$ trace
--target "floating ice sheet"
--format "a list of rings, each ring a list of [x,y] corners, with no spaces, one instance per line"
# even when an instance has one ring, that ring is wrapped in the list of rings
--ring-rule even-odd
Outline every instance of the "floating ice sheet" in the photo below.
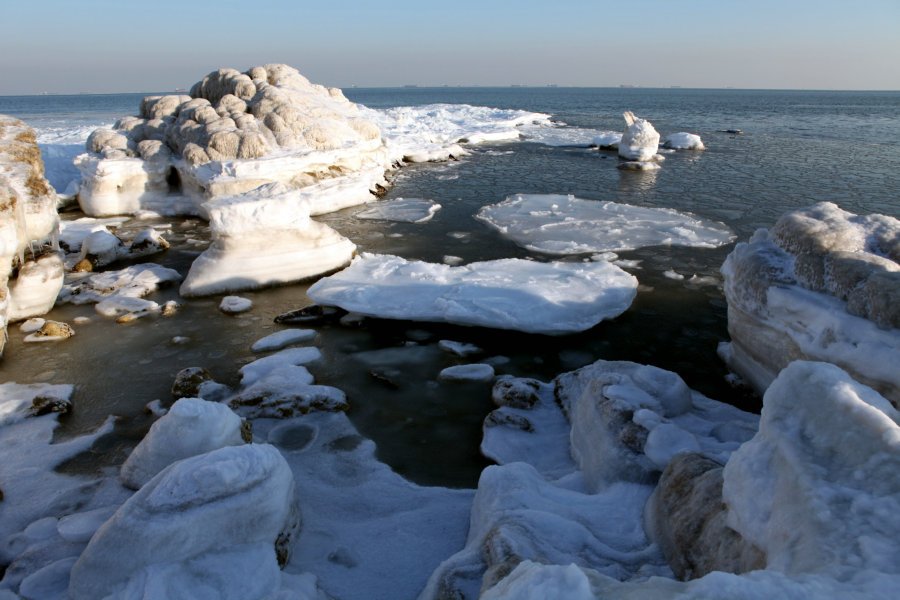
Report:
[[[476,217],[499,230],[520,245],[530,250],[560,255],[593,252],[622,251],[657,245],[677,245],[712,248],[731,242],[736,235],[722,223],[704,220],[689,214],[662,208],[647,208],[606,201],[584,200],[571,195],[538,195],[518,194],[509,197],[502,202],[482,208]]]
[[[360,212],[355,215],[359,219],[380,220],[414,223],[423,223],[429,221],[441,209],[441,205],[431,200],[414,198],[399,198],[395,200],[376,203],[366,210]]]
[[[516,259],[479,262],[457,267],[440,264],[406,260],[395,256],[364,253],[346,269],[332,276],[321,279],[308,290],[309,297],[319,304],[339,306],[349,311],[375,317],[473,325],[555,335],[584,331],[606,319],[618,316],[629,307],[636,293],[637,279],[610,263],[545,263]]]

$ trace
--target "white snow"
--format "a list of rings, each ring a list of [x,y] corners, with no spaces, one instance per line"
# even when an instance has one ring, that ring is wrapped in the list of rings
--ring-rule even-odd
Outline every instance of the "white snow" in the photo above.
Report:
[[[303,329],[284,329],[256,341],[251,347],[252,352],[265,352],[279,350],[287,347],[314,340],[318,334],[315,330]]]
[[[655,157],[658,151],[659,139],[659,134],[649,121],[637,117],[629,111],[624,113],[626,124],[626,129],[617,147],[619,156],[626,160],[642,162],[649,161]]]
[[[247,386],[251,385],[275,369],[288,366],[304,365],[319,360],[322,356],[321,351],[314,347],[302,347],[300,348],[289,348],[259,359],[245,365],[239,369],[242,385]]]
[[[209,216],[213,242],[194,262],[180,289],[182,296],[194,296],[257,288],[304,279],[338,268],[347,263],[355,249],[355,245],[328,226],[310,219],[308,204],[302,201],[302,193],[279,184],[267,184],[247,194],[224,196],[204,204]]]
[[[242,444],[241,431],[241,419],[224,405],[195,398],[183,398],[175,402],[167,413],[153,424],[146,435],[125,461],[120,470],[120,479],[127,488],[138,489],[166,467],[179,460],[211,451],[225,446]]]
[[[705,147],[699,135],[684,132],[680,132],[667,135],[662,146],[666,148],[675,149],[698,150],[704,150]]]
[[[355,216],[360,219],[379,220],[414,223],[423,223],[431,220],[437,211],[441,209],[441,205],[431,200],[414,198],[399,198],[394,200],[376,203],[366,210],[356,213]]]
[[[439,374],[438,379],[444,381],[454,381],[458,382],[471,381],[490,381],[495,375],[494,369],[491,365],[485,364],[468,364],[464,365],[458,365],[445,368]]]
[[[76,278],[64,284],[60,292],[58,301],[62,303],[82,304],[99,302],[105,299],[116,297],[140,298],[164,286],[173,284],[181,281],[181,276],[177,271],[151,263],[130,266],[122,270],[94,273],[82,278]]]
[[[572,195],[546,195],[516,194],[499,203],[482,208],[476,216],[527,249],[552,254],[566,254],[621,251],[656,245],[678,245],[711,248],[731,242],[735,237],[732,231],[724,224],[703,219],[671,209],[642,207],[612,202],[580,199]]]
[[[229,296],[231,295],[222,297],[218,309],[227,314],[236,314],[248,311],[253,307],[253,303],[250,299],[238,296]]]
[[[589,329],[604,319],[615,317],[628,309],[636,293],[637,279],[608,263],[541,263],[533,261],[510,259],[472,263],[460,267],[406,260],[399,257],[364,253],[355,259],[347,269],[318,281],[306,293],[318,304],[339,306],[346,310],[374,317],[452,323],[551,334],[564,334]]]

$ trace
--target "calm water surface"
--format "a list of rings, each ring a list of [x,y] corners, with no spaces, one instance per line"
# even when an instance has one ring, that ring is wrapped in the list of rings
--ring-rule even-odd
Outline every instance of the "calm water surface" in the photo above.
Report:
[[[357,207],[319,217],[359,245],[358,249],[438,262],[446,255],[460,256],[465,262],[510,257],[549,260],[553,257],[523,250],[473,218],[478,209],[515,193],[559,193],[645,206],[674,208],[728,224],[744,242],[757,228],[770,226],[783,212],[825,200],[857,213],[879,212],[900,218],[900,93],[588,88],[402,88],[344,90],[349,99],[376,108],[446,102],[546,112],[567,126],[601,130],[622,130],[624,109],[650,120],[662,135],[682,131],[700,134],[708,150],[670,154],[658,172],[618,171],[616,155],[578,147],[556,147],[530,142],[479,145],[461,161],[410,166],[395,173],[387,198],[428,197],[444,205],[432,221],[420,225],[356,220]],[[380,457],[399,472],[420,483],[472,487],[485,463],[478,453],[483,418],[491,408],[488,384],[455,385],[435,381],[439,370],[463,360],[437,349],[439,339],[476,343],[484,352],[466,361],[494,360],[497,372],[548,379],[598,359],[631,360],[677,371],[692,386],[709,396],[755,410],[760,400],[732,388],[723,380],[726,371],[716,355],[717,343],[727,340],[726,311],[718,268],[734,245],[712,250],[657,247],[619,254],[640,264],[630,271],[642,282],[636,301],[624,315],[581,334],[556,337],[422,323],[370,320],[351,328],[332,323],[317,327],[324,360],[310,367],[318,382],[344,389],[352,406],[349,414],[362,433],[376,441]],[[220,298],[185,301],[179,315],[118,325],[96,316],[91,307],[58,307],[49,317],[70,321],[79,314],[93,319],[65,343],[50,346],[22,344],[22,334],[14,326],[0,372],[3,381],[75,383],[75,412],[65,420],[65,435],[92,429],[110,413],[121,415],[118,429],[78,463],[79,468],[118,463],[150,423],[141,407],[157,398],[170,403],[169,387],[177,371],[188,366],[205,366],[223,383],[236,384],[236,369],[256,357],[248,349],[256,339],[282,328],[271,321],[279,313],[308,304],[305,283],[243,294],[256,304],[250,312],[230,317],[216,310]],[[143,94],[124,95],[0,97],[0,113],[13,114],[39,129],[96,126],[136,112]],[[185,240],[209,238],[205,223],[191,219],[173,223],[169,238],[174,247],[157,261],[185,273],[198,251]],[[176,290],[164,290],[152,298],[160,302],[177,296]],[[124,229],[132,232],[155,222],[131,222]],[[187,343],[172,343],[175,336],[189,337]],[[690,283],[694,274],[707,284]],[[686,279],[665,276],[674,271]]]

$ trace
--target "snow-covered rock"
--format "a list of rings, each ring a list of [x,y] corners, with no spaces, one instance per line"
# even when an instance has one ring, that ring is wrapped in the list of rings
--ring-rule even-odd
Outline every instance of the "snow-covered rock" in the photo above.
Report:
[[[821,203],[782,216],[770,231],[759,229],[747,243],[738,244],[722,266],[728,310],[728,327],[732,342],[719,348],[729,367],[762,393],[780,370],[796,359],[832,362],[851,374],[857,380],[878,390],[896,405],[900,405],[900,372],[897,367],[900,345],[900,220],[884,215],[856,216],[831,203]]]
[[[248,194],[221,197],[205,204],[209,216],[213,242],[194,262],[180,289],[182,296],[195,296],[258,288],[309,278],[338,268],[348,263],[355,249],[355,245],[328,226],[310,219],[308,204],[302,201],[302,193],[276,183],[264,185]]]
[[[900,577],[900,516],[900,414],[882,395],[855,381],[845,372],[831,364],[796,361],[782,371],[766,392],[758,434],[731,456],[724,468],[723,496],[729,512],[728,524],[767,555],[767,567],[790,575],[817,573],[847,581],[863,568]]]
[[[100,527],[71,570],[68,592],[73,600],[102,598],[114,593],[127,597],[208,597],[212,589],[218,598],[263,598],[279,589],[282,579],[277,565],[287,563],[300,523],[292,472],[281,454],[271,445],[230,446],[174,463],[155,477],[124,503],[108,522]]]
[[[8,317],[9,323],[48,313],[53,307],[64,282],[65,273],[62,260],[57,253],[43,255],[36,260],[27,262],[19,268],[18,275],[9,285],[9,300]]]
[[[241,419],[225,405],[196,398],[182,398],[173,404],[170,410],[150,427],[149,431],[128,457],[120,469],[120,479],[127,488],[138,489],[166,467],[179,460],[205,453],[226,446],[243,444],[241,433]]]
[[[485,364],[466,364],[464,365],[457,365],[445,368],[439,374],[438,379],[444,381],[454,381],[458,382],[475,381],[488,381],[492,380],[495,374],[494,369],[491,365]]]
[[[552,254],[567,254],[632,250],[637,248],[658,245],[688,246],[712,248],[731,242],[736,236],[725,224],[706,220],[671,209],[642,207],[606,201],[584,200],[571,195],[552,194],[548,195],[516,194],[499,203],[483,207],[475,216],[527,249]]]
[[[287,347],[314,340],[318,334],[315,330],[307,329],[284,329],[256,341],[251,347],[252,352],[265,352],[279,350]]]
[[[25,263],[25,249],[48,242],[55,247],[58,223],[56,194],[44,176],[44,167],[40,149],[37,145],[34,131],[23,122],[5,115],[0,115],[0,356],[6,341],[6,328],[10,320],[25,318],[46,312],[51,290],[59,283],[55,268],[47,268],[46,261],[39,266],[32,262]],[[29,281],[22,283],[18,300],[9,298],[8,283],[14,264],[25,268],[25,274]]]
[[[365,253],[355,259],[347,269],[316,282],[306,293],[317,303],[337,306],[350,311],[372,317],[452,323],[557,335],[587,330],[603,320],[617,316],[629,307],[636,293],[637,279],[609,263],[549,263],[512,259],[481,262],[455,267],[447,265],[404,260],[400,257]]]
[[[700,150],[704,150],[705,146],[702,141],[699,135],[684,132],[680,132],[667,135],[663,143],[663,147],[671,149]]]
[[[649,161],[655,157],[658,151],[659,141],[660,136],[649,121],[636,117],[632,112],[628,111],[623,114],[627,126],[617,147],[618,153],[621,158],[632,161]]]
[[[161,288],[181,281],[181,276],[177,271],[152,263],[129,266],[117,271],[107,271],[90,275],[64,284],[59,295],[59,302],[77,304],[95,303],[115,297],[140,298]]]
[[[227,314],[236,314],[248,311],[252,308],[253,303],[250,299],[237,296],[233,296],[229,295],[222,298],[219,305],[219,310]]]
[[[79,199],[83,211],[92,216],[134,213],[143,209],[164,213],[203,214],[202,202],[218,196],[240,194],[274,181],[295,189],[338,176],[359,172],[378,166],[382,175],[388,164],[378,126],[360,114],[360,109],[338,90],[311,83],[294,68],[280,64],[271,64],[241,72],[234,69],[218,69],[193,86],[189,95],[149,96],[141,104],[139,117],[123,117],[112,130],[97,130],[87,139],[87,153],[75,159],[83,178]]]

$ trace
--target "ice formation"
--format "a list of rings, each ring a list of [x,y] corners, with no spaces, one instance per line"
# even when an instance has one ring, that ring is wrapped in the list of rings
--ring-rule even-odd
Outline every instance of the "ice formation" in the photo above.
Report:
[[[632,161],[650,161],[657,155],[659,143],[659,134],[648,120],[637,118],[632,112],[628,111],[623,114],[626,123],[626,127],[623,135],[617,146],[618,153],[621,158]]]
[[[58,262],[52,258],[44,259],[39,263],[34,260],[36,251],[49,242],[53,253],[58,229],[57,202],[56,194],[45,178],[41,152],[37,145],[34,131],[23,122],[5,115],[0,115],[0,356],[5,344],[7,323],[42,314],[52,306],[62,281],[59,275]],[[24,276],[16,291],[10,290],[10,277],[15,265]],[[26,261],[25,249],[31,249],[30,260]]]
[[[124,503],[91,539],[87,547],[72,567],[68,591],[72,600],[101,598],[111,594],[121,594],[126,597],[208,597],[210,584],[220,598],[261,598],[278,590],[281,584],[278,563],[286,563],[300,524],[292,472],[282,455],[272,446],[251,444],[226,447],[176,462],[155,477]]]
[[[355,214],[357,218],[363,219],[380,220],[415,223],[423,223],[431,220],[437,211],[441,209],[441,205],[430,200],[413,198],[398,198],[394,200],[374,204],[369,208]]]
[[[58,301],[62,303],[68,302],[75,304],[96,303],[95,309],[99,314],[109,317],[118,317],[127,313],[160,311],[161,307],[155,302],[142,298],[162,287],[173,285],[181,281],[181,276],[177,271],[151,263],[130,266],[122,270],[94,273],[66,282],[60,291]]]
[[[699,135],[683,132],[669,134],[664,140],[663,145],[665,148],[674,149],[697,150],[704,150],[705,147]]]
[[[485,420],[482,453],[499,463],[482,472],[472,509],[466,547],[449,558],[432,574],[421,599],[486,597],[494,587],[505,590],[507,576],[521,564],[540,563],[589,569],[618,580],[671,575],[664,556],[644,531],[642,514],[664,464],[683,448],[675,446],[661,453],[656,438],[693,439],[692,449],[723,461],[755,431],[756,417],[691,391],[676,374],[636,363],[599,361],[580,370],[562,375],[550,384],[528,379],[499,378],[491,395],[498,406]],[[561,589],[566,581],[555,576],[546,578],[547,591]]]
[[[479,262],[457,267],[407,260],[394,256],[363,253],[347,269],[318,281],[308,289],[308,296],[317,303],[338,306],[349,311],[372,317],[463,324],[557,335],[587,330],[604,319],[613,318],[628,309],[636,293],[637,279],[609,263],[544,263],[514,259]]]
[[[578,253],[620,251],[655,245],[679,245],[712,248],[731,242],[735,236],[727,226],[670,209],[640,207],[606,201],[584,200],[571,195],[538,195],[516,194],[497,204],[487,206],[478,211],[477,218],[493,227],[527,249],[552,254],[573,254]]]
[[[719,349],[731,368],[762,393],[782,368],[797,359],[825,361],[840,366],[857,380],[878,390],[896,405],[900,405],[900,375],[896,367],[900,343],[900,221],[884,215],[856,216],[831,203],[820,203],[782,216],[770,231],[759,229],[747,243],[738,244],[723,265],[731,342]]]
[[[387,159],[378,126],[360,115],[360,110],[337,89],[312,84],[295,69],[282,64],[271,64],[241,72],[234,69],[219,69],[193,86],[189,95],[150,96],[141,103],[140,116],[122,118],[112,130],[97,130],[87,139],[87,153],[76,159],[83,179],[78,201],[86,214],[96,216],[133,213],[143,208],[165,213],[202,214],[201,202],[219,195],[244,193],[267,183],[278,182],[295,189],[338,176],[366,172],[374,165],[382,167],[372,186],[380,180]]]
[[[124,486],[137,490],[165,468],[176,461],[208,452],[226,446],[242,444],[241,419],[224,405],[195,398],[182,398],[177,401],[166,414],[152,425],[150,430],[125,461],[120,470],[120,478]]]
[[[267,336],[257,341],[251,346],[251,350],[255,352],[264,352],[278,350],[305,342],[314,340],[317,335],[317,331],[310,329],[285,329]]]
[[[355,250],[355,245],[331,228],[310,218],[308,205],[302,201],[302,192],[275,183],[262,186],[250,193],[221,197],[204,204],[209,216],[213,242],[194,262],[180,289],[181,296],[198,296],[238,290],[252,289],[304,279],[336,269],[348,263]]]

